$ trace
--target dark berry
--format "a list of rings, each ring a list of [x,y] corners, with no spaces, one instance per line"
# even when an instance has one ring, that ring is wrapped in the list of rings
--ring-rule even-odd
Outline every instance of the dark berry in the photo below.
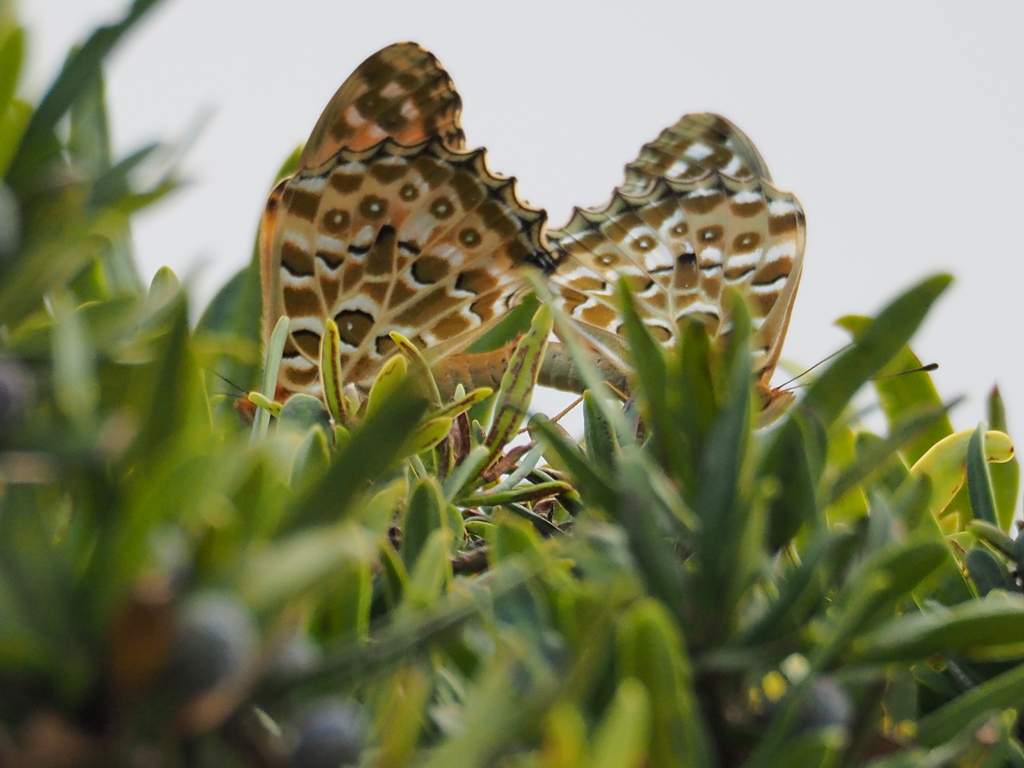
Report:
[[[845,691],[832,679],[823,677],[812,681],[805,695],[799,723],[803,729],[814,729],[837,726],[847,729],[852,725],[853,710]]]
[[[179,625],[172,662],[169,671],[169,684],[181,699],[188,700],[205,693],[226,681],[247,674],[254,662],[257,649],[257,631],[252,618],[247,609],[230,593],[211,590],[199,593],[186,601],[179,614]]]
[[[368,726],[366,715],[358,704],[334,699],[328,699],[318,703],[304,719],[300,728],[298,741],[291,755],[290,763],[293,768],[336,768],[357,763],[364,747]]]

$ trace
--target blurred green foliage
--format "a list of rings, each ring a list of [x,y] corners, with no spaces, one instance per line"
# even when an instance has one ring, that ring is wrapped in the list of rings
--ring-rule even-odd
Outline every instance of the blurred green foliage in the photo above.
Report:
[[[128,220],[176,188],[168,147],[154,145],[117,160],[111,151],[101,75],[103,59],[155,1],[137,0],[121,23],[98,30],[77,50],[38,105],[17,98],[24,37],[9,7],[0,14],[0,463],[0,766],[510,766],[549,767],[1024,766],[1018,711],[1024,701],[1024,538],[1013,537],[1019,474],[997,389],[978,429],[956,434],[927,373],[885,377],[920,364],[906,345],[950,279],[931,277],[895,298],[876,318],[843,318],[853,340],[776,424],[757,430],[745,306],[734,296],[735,326],[726,349],[714,349],[698,323],[686,328],[681,349],[665,354],[620,291],[636,376],[635,401],[623,409],[578,357],[594,387],[584,398],[585,438],[578,442],[541,415],[529,420],[529,440],[516,442],[552,321],[572,348],[572,330],[542,305],[496,394],[478,390],[442,404],[415,349],[386,366],[364,406],[341,389],[327,403],[298,397],[246,427],[221,391],[224,377],[273,401],[274,346],[259,360],[260,281],[255,261],[228,283],[190,329],[185,294],[169,269],[143,287],[133,260]],[[885,425],[884,435],[864,428],[850,399],[871,381]]]

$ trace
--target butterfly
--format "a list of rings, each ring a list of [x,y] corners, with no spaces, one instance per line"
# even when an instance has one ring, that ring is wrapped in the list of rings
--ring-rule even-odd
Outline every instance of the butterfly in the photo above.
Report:
[[[734,285],[749,299],[753,315],[757,382],[766,407],[785,405],[785,396],[769,389],[801,274],[805,219],[796,197],[773,188],[765,163],[748,137],[724,118],[707,114],[688,115],[644,147],[606,206],[576,210],[565,228],[546,231],[546,212],[528,207],[515,194],[514,181],[489,172],[482,149],[467,151],[460,121],[461,101],[450,79],[433,55],[413,43],[399,43],[373,54],[343,83],[322,114],[292,176],[281,181],[270,195],[262,221],[260,241],[265,340],[281,315],[289,317],[289,333],[278,383],[278,400],[297,392],[320,396],[319,353],[326,318],[333,318],[341,331],[344,380],[365,389],[395,348],[388,332],[396,330],[412,340],[447,382],[496,383],[508,349],[480,355],[457,354],[489,330],[530,291],[526,271],[549,276],[556,300],[602,359],[603,370],[623,384],[630,368],[613,291],[618,275],[627,277],[646,325],[668,347],[676,343],[680,321],[693,314],[704,318],[711,334],[724,335],[730,325],[722,307],[723,285]],[[541,383],[578,390],[582,385],[555,344],[540,371]]]
[[[638,158],[626,166],[626,179],[605,205],[594,209],[576,208],[567,226],[547,233],[560,265],[552,277],[558,301],[584,338],[607,360],[622,371],[630,368],[614,291],[618,277],[625,277],[644,323],[655,338],[668,348],[676,345],[682,321],[690,317],[701,318],[712,336],[722,338],[731,327],[723,300],[725,286],[733,286],[747,299],[754,331],[752,338],[756,384],[768,420],[794,399],[790,393],[771,389],[770,381],[779,358],[801,274],[805,239],[805,216],[797,198],[772,186],[768,168],[749,138],[726,118],[706,113],[687,115],[643,147]]]
[[[327,318],[333,318],[340,331],[343,380],[365,390],[397,347],[389,334],[395,330],[411,340],[431,364],[466,347],[499,322],[529,289],[519,270],[553,271],[554,263],[542,237],[546,213],[527,206],[516,197],[514,179],[498,176],[487,169],[484,149],[467,151],[459,119],[461,102],[447,74],[430,53],[412,43],[400,43],[377,52],[355,70],[327,105],[300,157],[296,173],[278,183],[269,198],[261,223],[260,245],[265,341],[280,317],[287,316],[290,324],[278,381],[277,400],[298,392],[321,397],[320,350]]]

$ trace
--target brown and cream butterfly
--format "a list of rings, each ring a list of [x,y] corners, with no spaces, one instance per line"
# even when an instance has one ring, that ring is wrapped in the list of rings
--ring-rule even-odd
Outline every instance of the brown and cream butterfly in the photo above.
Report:
[[[325,109],[302,154],[295,174],[279,183],[270,196],[262,221],[260,242],[264,305],[264,339],[281,316],[289,317],[289,331],[278,381],[278,399],[297,392],[320,396],[319,355],[327,317],[335,319],[341,335],[343,379],[364,389],[396,347],[388,333],[396,330],[417,345],[431,364],[466,347],[497,323],[529,288],[518,271],[523,267],[549,273],[555,266],[543,239],[544,212],[527,207],[515,196],[514,179],[497,176],[488,170],[483,149],[467,151],[459,122],[461,102],[448,76],[431,54],[412,43],[393,45],[371,56],[348,78]]]
[[[767,166],[749,139],[727,119],[711,114],[687,115],[642,149],[640,156],[626,167],[626,179],[606,205],[595,209],[576,209],[567,226],[547,233],[560,261],[553,279],[560,304],[583,335],[605,358],[624,371],[629,368],[614,291],[618,277],[625,277],[646,326],[663,345],[675,346],[682,320],[699,316],[712,336],[721,337],[731,328],[723,298],[725,286],[732,286],[747,298],[755,331],[752,337],[756,381],[768,419],[792,401],[792,394],[771,389],[770,382],[780,354],[800,278],[805,240],[805,220],[797,198],[772,186]]]
[[[613,292],[618,275],[626,276],[648,328],[666,345],[675,345],[680,322],[693,314],[703,318],[713,336],[727,333],[730,321],[723,309],[723,288],[731,284],[747,297],[756,331],[753,340],[758,385],[767,410],[779,410],[790,398],[770,388],[800,277],[804,244],[804,216],[796,197],[772,187],[767,167],[750,140],[726,119],[710,114],[688,115],[644,147],[606,206],[576,210],[566,227],[545,232],[546,213],[526,206],[516,197],[513,180],[489,172],[482,149],[467,151],[460,123],[461,102],[447,74],[430,53],[410,42],[385,47],[361,64],[334,95],[313,131],[295,174],[279,183],[270,196],[260,229],[265,339],[281,316],[289,317],[289,333],[278,383],[278,399],[297,392],[320,395],[319,354],[326,318],[334,318],[341,332],[344,380],[364,389],[395,349],[389,333],[396,330],[414,342],[433,365],[445,360],[445,381],[483,384],[497,382],[507,350],[488,355],[456,355],[496,324],[529,291],[526,270],[549,276],[557,301],[603,360],[603,369],[625,382],[629,366]],[[581,387],[555,344],[541,371],[541,383],[573,389]]]

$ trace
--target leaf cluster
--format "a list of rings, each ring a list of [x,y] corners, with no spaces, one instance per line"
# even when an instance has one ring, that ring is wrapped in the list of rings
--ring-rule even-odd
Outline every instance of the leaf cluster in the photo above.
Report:
[[[978,429],[955,433],[927,372],[888,376],[920,366],[907,344],[951,279],[933,276],[896,297],[875,318],[843,318],[852,340],[775,423],[763,426],[751,369],[749,317],[740,296],[731,296],[731,331],[720,347],[693,321],[673,351],[657,345],[622,285],[620,297],[634,373],[632,399],[624,405],[604,387],[565,319],[541,302],[496,392],[477,390],[443,401],[426,363],[405,339],[366,394],[345,386],[329,328],[322,356],[326,396],[273,403],[282,329],[259,354],[259,271],[253,262],[229,282],[190,328],[187,297],[169,269],[143,287],[132,256],[129,216],[174,190],[173,147],[155,144],[118,161],[111,156],[100,69],[105,55],[156,2],[136,0],[122,22],[98,30],[76,50],[42,101],[34,107],[16,97],[23,33],[10,13],[0,18],[0,551],[0,765],[477,766],[632,768],[642,766],[1024,766],[1018,711],[1024,700],[1024,539],[1013,536],[1019,473],[997,389]],[[528,409],[538,364],[554,326],[588,380],[581,441]],[[886,426],[882,435],[864,427],[852,399],[869,383]],[[223,381],[230,378],[259,408],[251,426],[239,419]]]

